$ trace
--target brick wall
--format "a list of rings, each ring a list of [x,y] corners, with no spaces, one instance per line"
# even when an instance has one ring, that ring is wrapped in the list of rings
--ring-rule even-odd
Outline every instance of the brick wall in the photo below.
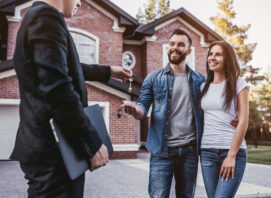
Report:
[[[131,116],[122,112],[122,116],[118,119],[117,112],[122,102],[124,100],[118,97],[107,93],[97,88],[90,85],[87,85],[88,95],[88,100],[91,101],[109,102],[110,106],[109,125],[110,129],[109,130],[110,136],[113,144],[136,144],[137,142],[138,127],[137,124],[138,121],[136,120]]]
[[[124,51],[129,51],[133,53],[135,55],[136,59],[136,63],[134,68],[133,69],[133,74],[138,77],[143,78],[144,78],[143,72],[142,68],[143,70],[142,63],[143,65],[142,61],[142,58],[144,54],[143,53],[143,47],[138,45],[131,45],[125,44],[123,47],[123,51],[126,52]]]
[[[19,91],[18,80],[16,76],[12,76],[12,77],[1,79],[0,80],[0,98],[3,99],[18,99],[20,98]]]
[[[7,60],[12,59],[14,53],[16,41],[17,34],[19,27],[20,23],[14,22],[8,22],[8,34],[7,51]]]
[[[107,65],[116,65],[121,66],[122,62],[122,48],[123,38],[121,32],[114,32],[112,28],[113,26],[113,20],[101,12],[85,1],[81,1],[82,5],[79,10],[77,14],[71,18],[66,19],[68,26],[81,29],[86,31],[98,37],[100,46],[99,47],[99,63]]]

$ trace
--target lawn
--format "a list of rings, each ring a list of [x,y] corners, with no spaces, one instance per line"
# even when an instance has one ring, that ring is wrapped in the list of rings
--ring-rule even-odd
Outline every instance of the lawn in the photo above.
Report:
[[[248,162],[253,163],[262,164],[271,165],[271,146],[259,146],[257,149],[250,146],[248,146]]]

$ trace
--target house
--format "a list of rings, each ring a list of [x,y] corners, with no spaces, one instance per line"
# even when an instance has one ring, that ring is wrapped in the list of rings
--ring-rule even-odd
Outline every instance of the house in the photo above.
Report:
[[[66,19],[69,29],[73,37],[80,56],[80,61],[86,63],[97,63],[107,65],[117,65],[127,67],[132,69],[134,74],[133,89],[132,93],[128,93],[129,84],[112,79],[108,83],[90,82],[86,82],[89,104],[98,103],[101,107],[105,120],[113,145],[115,152],[112,158],[135,158],[140,146],[144,145],[145,140],[149,123],[149,118],[139,121],[128,115],[123,113],[119,110],[119,106],[126,101],[135,101],[139,95],[139,91],[142,83],[147,74],[166,65],[167,61],[167,56],[168,42],[170,34],[175,28],[183,28],[190,34],[193,40],[192,49],[192,53],[187,59],[188,64],[195,70],[205,73],[205,60],[207,53],[207,47],[213,41],[222,40],[222,38],[190,13],[183,8],[174,11],[169,14],[146,25],[139,24],[137,20],[108,0],[82,0],[82,5],[78,13],[72,19]],[[15,46],[16,36],[19,27],[23,16],[26,12],[36,0],[0,0],[0,71],[0,159],[7,159],[13,147],[19,121],[18,112],[18,106],[20,99],[17,76],[15,74],[12,59]]]

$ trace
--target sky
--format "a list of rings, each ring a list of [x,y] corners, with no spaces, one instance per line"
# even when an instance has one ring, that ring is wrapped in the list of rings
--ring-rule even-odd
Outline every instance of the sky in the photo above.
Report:
[[[248,37],[247,42],[252,43],[257,43],[257,46],[253,54],[253,59],[248,63],[254,66],[263,68],[263,71],[267,71],[271,72],[271,10],[271,0],[235,0],[233,6],[236,13],[236,18],[233,22],[239,25],[244,25],[251,24],[251,27],[248,32]],[[178,9],[182,7],[212,29],[215,29],[209,18],[216,15],[218,11],[217,6],[217,0],[170,0],[171,6],[170,4],[171,9]],[[148,0],[110,0],[115,4],[124,10],[132,16],[135,17],[138,11],[138,7],[143,7],[143,5],[148,3]]]

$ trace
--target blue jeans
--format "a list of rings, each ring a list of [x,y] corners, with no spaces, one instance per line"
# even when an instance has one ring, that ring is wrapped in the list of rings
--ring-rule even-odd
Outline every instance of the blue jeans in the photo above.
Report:
[[[172,180],[174,176],[176,183],[175,189],[177,198],[193,198],[195,191],[197,174],[198,162],[198,158],[196,154],[196,145],[189,145],[180,147],[172,148],[168,148],[168,157],[164,157],[155,155],[151,155],[150,162],[149,187],[149,194],[151,198],[167,198],[169,197]]]
[[[234,179],[231,178],[231,174],[228,181],[224,180],[222,183],[222,177],[219,178],[219,174],[221,167],[222,163],[226,157],[229,149],[201,149],[201,165],[204,183],[208,198],[233,198],[235,195],[241,182],[243,175],[245,170],[247,157],[247,153],[245,149],[239,149],[239,150],[236,156],[236,160],[234,173],[235,173]]]

